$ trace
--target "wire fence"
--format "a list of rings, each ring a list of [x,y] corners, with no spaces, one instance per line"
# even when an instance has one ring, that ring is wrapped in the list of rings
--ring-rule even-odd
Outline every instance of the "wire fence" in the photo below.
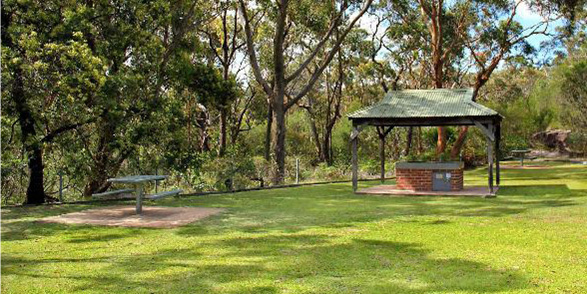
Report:
[[[174,173],[161,168],[136,170],[128,169],[120,172],[118,176],[138,174],[155,174],[168,175],[167,179],[146,184],[145,193],[155,193],[169,189],[178,188],[187,191],[181,196],[208,195],[267,189],[271,189],[321,184],[349,182],[351,177],[349,169],[331,168],[337,170],[337,174],[319,173],[302,164],[296,157],[295,163],[288,166],[285,180],[283,184],[272,184],[270,173],[258,173],[253,176],[248,176],[246,184],[241,180],[236,182],[235,177],[241,177],[237,174],[230,174],[212,186],[203,186],[190,181],[191,175],[184,173]],[[83,195],[86,183],[79,181],[79,175],[64,169],[51,169],[46,171],[44,181],[46,194],[55,202],[62,203],[76,203],[94,201],[91,197]],[[9,167],[4,167],[1,174],[2,206],[17,205],[25,202],[30,173],[26,165],[17,165]],[[376,173],[362,172],[361,177],[365,180],[376,180]],[[114,184],[108,189],[129,188],[119,184]]]

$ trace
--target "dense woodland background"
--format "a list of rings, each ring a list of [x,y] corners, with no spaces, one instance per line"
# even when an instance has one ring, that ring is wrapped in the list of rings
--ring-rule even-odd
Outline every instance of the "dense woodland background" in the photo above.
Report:
[[[587,17],[585,0],[466,0],[296,1],[110,0],[20,1],[2,0],[2,204],[49,202],[56,197],[60,172],[64,178],[65,200],[77,200],[111,188],[105,179],[121,175],[158,173],[172,175],[163,185],[180,187],[190,191],[225,190],[293,182],[295,160],[300,159],[302,182],[348,178],[350,170],[349,136],[351,127],[345,115],[381,99],[388,90],[474,87],[476,101],[495,109],[503,115],[503,153],[515,148],[542,148],[531,139],[534,133],[555,128],[572,130],[568,143],[572,155],[580,156],[587,151]],[[485,141],[475,128],[395,128],[387,142],[388,170],[393,171],[393,162],[403,159],[461,158],[470,166],[484,163]],[[363,178],[378,172],[378,137],[373,129],[361,133],[360,165]],[[516,19],[522,5],[543,19],[533,24],[521,23]],[[544,35],[540,47],[532,47],[529,39]]]

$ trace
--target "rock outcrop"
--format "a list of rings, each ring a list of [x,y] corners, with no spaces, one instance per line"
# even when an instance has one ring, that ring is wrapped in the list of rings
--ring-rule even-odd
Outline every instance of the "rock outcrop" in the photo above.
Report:
[[[552,149],[555,149],[561,153],[567,154],[571,152],[567,145],[566,141],[568,137],[571,132],[570,130],[549,130],[545,131],[536,133],[532,136],[532,140],[545,146]]]

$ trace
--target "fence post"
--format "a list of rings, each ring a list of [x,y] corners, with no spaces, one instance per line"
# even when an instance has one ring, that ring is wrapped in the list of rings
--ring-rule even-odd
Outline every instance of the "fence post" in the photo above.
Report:
[[[296,184],[299,184],[299,158],[296,158]]]

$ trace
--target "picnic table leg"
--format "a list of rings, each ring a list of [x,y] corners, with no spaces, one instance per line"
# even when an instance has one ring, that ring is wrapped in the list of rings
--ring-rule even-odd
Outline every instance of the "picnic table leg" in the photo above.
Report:
[[[524,156],[525,158],[524,154],[522,154],[521,159],[521,166],[524,166]]]
[[[142,206],[143,190],[143,186],[142,184],[138,184],[136,187],[136,212],[137,214],[141,214],[142,212]]]

